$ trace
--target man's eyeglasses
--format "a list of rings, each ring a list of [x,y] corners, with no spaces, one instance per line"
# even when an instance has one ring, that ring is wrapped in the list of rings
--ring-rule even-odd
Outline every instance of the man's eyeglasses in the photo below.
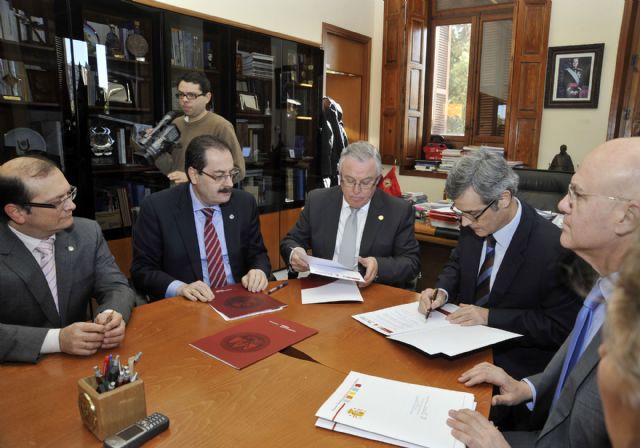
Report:
[[[341,176],[341,183],[355,190],[357,186],[364,190],[367,190],[373,187],[377,183],[378,177],[372,178],[367,178],[357,181],[351,177],[347,177]]]
[[[575,204],[577,199],[581,197],[587,197],[591,196],[602,197],[609,200],[624,201],[628,201],[631,199],[621,198],[622,197],[609,196],[601,194],[593,193],[588,193],[580,192],[576,191],[576,187],[574,184],[570,183],[568,187],[568,193],[567,193],[569,200],[570,205]]]
[[[48,203],[38,203],[30,202],[24,203],[21,205],[31,207],[44,208],[55,209],[59,208],[69,200],[73,201],[77,195],[77,187],[72,186],[68,193],[59,199]]]
[[[479,220],[482,215],[494,204],[497,202],[497,198],[488,204],[485,208],[480,211],[476,212],[472,212],[462,211],[454,206],[451,207],[452,211],[458,216],[458,219],[461,219],[462,217],[466,218],[471,221],[475,222]]]
[[[186,97],[189,100],[194,100],[199,97],[204,95],[205,97],[206,93],[202,93],[186,92],[188,93],[181,92],[177,92],[174,96],[178,99],[182,99]]]
[[[232,169],[229,173],[223,174],[217,174],[213,175],[202,171],[198,172],[207,176],[213,180],[218,183],[222,183],[229,177],[234,185],[237,181],[240,173],[240,169]]]

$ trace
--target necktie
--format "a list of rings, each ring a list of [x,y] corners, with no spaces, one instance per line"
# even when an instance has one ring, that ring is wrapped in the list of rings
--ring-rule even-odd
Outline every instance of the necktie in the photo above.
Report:
[[[38,262],[46,279],[55,303],[56,308],[59,312],[56,274],[56,270],[54,252],[54,238],[50,236],[47,240],[43,240],[35,249],[39,255]]]
[[[597,283],[586,298],[576,320],[569,345],[554,396],[553,403],[557,401],[568,376],[580,357],[582,353],[585,340],[590,328],[594,312],[598,305],[603,303],[604,299],[598,283]]]
[[[213,288],[217,288],[226,285],[226,277],[220,244],[217,233],[212,221],[214,210],[207,208],[202,210],[205,216],[204,236],[205,240],[205,249],[206,253],[210,286]]]
[[[476,306],[484,306],[488,303],[490,291],[490,284],[493,266],[495,250],[495,239],[492,235],[486,236],[486,242],[485,257],[477,279],[476,287],[475,302]]]
[[[357,228],[357,213],[359,209],[351,207],[350,206],[351,212],[348,217],[344,227],[340,249],[338,256],[338,262],[348,268],[352,268],[356,266],[356,250]]]

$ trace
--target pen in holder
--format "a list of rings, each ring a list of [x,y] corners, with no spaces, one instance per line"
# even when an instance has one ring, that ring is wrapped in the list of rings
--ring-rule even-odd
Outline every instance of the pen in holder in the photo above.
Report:
[[[144,386],[143,380],[139,379],[106,392],[100,393],[96,392],[97,384],[94,376],[83,378],[78,381],[78,401],[81,418],[86,427],[101,441],[108,436],[117,432],[147,416]]]

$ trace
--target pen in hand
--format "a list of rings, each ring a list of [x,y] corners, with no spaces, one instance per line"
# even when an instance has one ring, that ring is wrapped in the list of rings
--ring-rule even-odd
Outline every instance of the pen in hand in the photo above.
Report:
[[[432,309],[431,307],[437,296],[438,290],[438,288],[434,288],[434,292],[433,293],[429,299],[429,307],[426,311],[425,315],[425,319],[428,319],[430,316]]]
[[[288,282],[285,282],[272,288],[267,291],[267,294],[271,294],[280,289],[283,288],[288,285]]]

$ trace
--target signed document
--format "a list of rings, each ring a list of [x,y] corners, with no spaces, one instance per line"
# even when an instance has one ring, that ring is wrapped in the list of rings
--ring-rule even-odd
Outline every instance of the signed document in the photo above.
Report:
[[[292,321],[272,316],[260,316],[213,335],[194,341],[190,345],[200,351],[237,369],[241,369],[271,355],[312,335],[316,334],[317,330],[302,325]]]
[[[268,295],[261,292],[252,293],[239,284],[229,285],[213,290],[215,297],[209,304],[218,314],[226,320],[233,320],[265,313],[277,311],[287,306],[286,304],[275,299]]]
[[[335,302],[363,302],[364,300],[356,283],[348,280],[341,280],[311,275],[311,276],[300,279],[302,304],[313,304]]]
[[[482,325],[470,326],[464,326],[453,324],[446,320],[445,316],[459,308],[453,304],[446,304],[439,309],[433,311],[428,319],[418,311],[418,302],[386,308],[371,312],[354,315],[353,318],[376,331],[385,335],[390,339],[402,342],[413,346],[429,354],[435,354],[442,353],[449,356],[454,356],[521,336],[522,335]]]
[[[447,425],[448,411],[452,409],[475,409],[475,398],[473,394],[396,381],[351,371],[342,383],[316,413],[316,426],[400,446],[411,447],[465,447],[462,443],[455,440],[451,434],[451,430]]]
[[[300,257],[310,266],[310,273],[343,280],[358,281],[364,281],[364,279],[358,271],[350,269],[337,262],[331,260],[314,257],[306,254]]]

